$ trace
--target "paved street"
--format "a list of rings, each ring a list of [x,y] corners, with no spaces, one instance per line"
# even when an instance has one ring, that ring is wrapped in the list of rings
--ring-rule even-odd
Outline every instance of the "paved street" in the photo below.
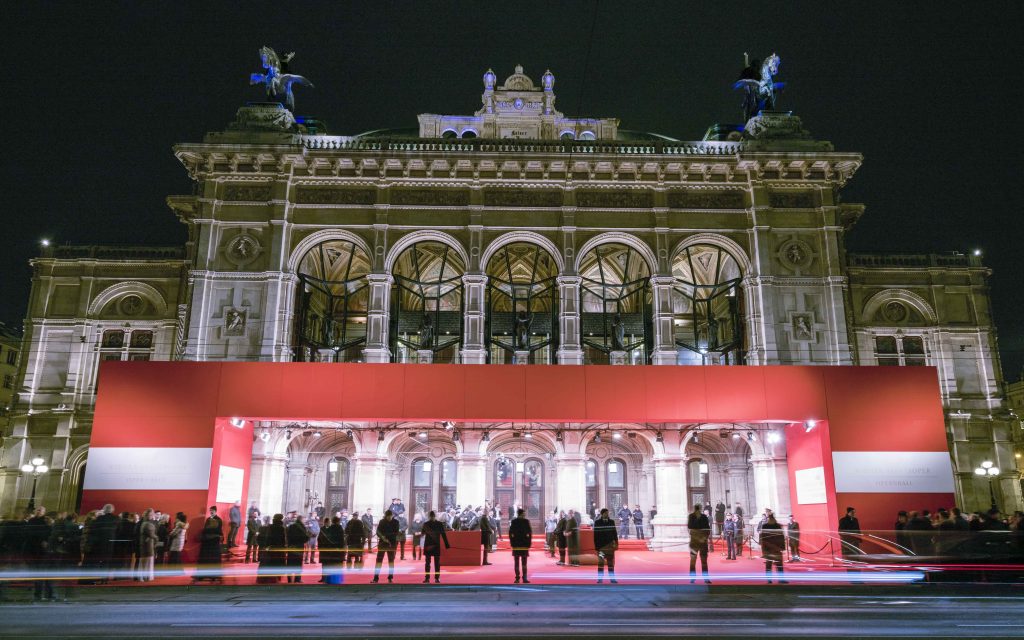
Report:
[[[901,586],[867,585],[858,587],[626,586],[408,586],[280,587],[118,587],[77,589],[69,603],[32,604],[24,587],[7,592],[8,601],[0,605],[0,637],[230,637],[337,636],[374,638],[425,637],[737,637],[869,637],[926,636],[931,638],[1024,637],[1024,586]]]

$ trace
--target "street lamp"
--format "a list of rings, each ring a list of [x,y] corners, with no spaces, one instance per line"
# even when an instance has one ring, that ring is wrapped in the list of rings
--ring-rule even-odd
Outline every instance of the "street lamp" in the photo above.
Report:
[[[998,509],[995,495],[993,482],[995,477],[999,475],[1000,469],[995,466],[993,462],[986,460],[981,463],[981,466],[975,469],[976,475],[988,478],[990,491],[991,505],[991,509]]]
[[[31,474],[33,479],[32,489],[30,499],[28,505],[28,510],[33,510],[35,507],[35,499],[38,477],[48,471],[48,466],[44,464],[44,458],[36,456],[29,462],[21,466],[21,471],[26,474]]]

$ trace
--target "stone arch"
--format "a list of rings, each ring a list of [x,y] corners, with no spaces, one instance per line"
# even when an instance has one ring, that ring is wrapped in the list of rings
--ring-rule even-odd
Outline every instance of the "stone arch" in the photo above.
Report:
[[[574,272],[579,273],[583,258],[594,248],[607,244],[622,244],[634,248],[643,258],[647,264],[649,272],[653,275],[658,273],[658,261],[655,253],[648,243],[633,235],[621,232],[606,232],[589,239],[582,245],[576,253],[574,263]]]
[[[555,261],[560,275],[564,274],[565,268],[563,256],[555,243],[546,237],[538,233],[530,231],[512,231],[501,235],[490,242],[482,253],[480,260],[480,266],[485,272],[490,259],[504,246],[518,242],[522,242],[534,244],[546,250]]]
[[[721,234],[709,233],[698,233],[689,236],[677,243],[669,256],[669,263],[670,269],[679,253],[691,246],[704,244],[715,246],[729,253],[737,262],[744,277],[751,275],[751,262],[745,250],[735,241]]]
[[[491,438],[486,447],[482,447],[481,453],[485,455],[496,452],[500,448],[507,445],[516,444],[520,445],[523,451],[523,455],[532,455],[545,456],[549,454],[555,454],[557,450],[554,435],[543,431],[532,431],[532,438],[512,438],[513,428],[502,428],[500,431],[496,430],[491,432]],[[521,431],[519,428],[514,430]]]
[[[468,269],[470,264],[470,260],[465,247],[453,236],[443,232],[431,230],[420,230],[405,235],[398,239],[390,248],[387,254],[384,265],[386,272],[391,273],[397,259],[405,249],[418,242],[426,242],[433,241],[446,244],[456,251]]]
[[[342,229],[325,229],[310,234],[296,244],[288,258],[287,269],[288,273],[297,273],[301,261],[310,250],[321,243],[333,240],[341,240],[353,242],[359,248],[363,250],[373,263],[375,258],[373,251],[365,239],[352,232]]]
[[[861,318],[865,324],[872,324],[872,318],[884,303],[895,300],[906,303],[920,313],[927,323],[933,325],[938,323],[937,315],[933,307],[921,296],[907,289],[886,289],[873,295],[865,302]]]
[[[436,423],[418,423],[405,423],[392,431],[386,432],[384,441],[379,444],[378,453],[387,455],[390,459],[395,459],[399,455],[413,455],[412,445],[417,445],[423,447],[422,451],[425,456],[430,457],[430,447],[439,446],[460,456],[463,452],[463,441],[455,441],[447,431],[439,429]],[[428,435],[426,439],[420,439],[409,434],[414,431],[425,431]]]
[[[138,281],[127,281],[111,285],[99,293],[90,304],[88,310],[88,317],[97,317],[104,307],[112,301],[124,295],[135,294],[147,300],[154,308],[158,315],[166,315],[168,308],[166,301],[161,293],[151,285]]]

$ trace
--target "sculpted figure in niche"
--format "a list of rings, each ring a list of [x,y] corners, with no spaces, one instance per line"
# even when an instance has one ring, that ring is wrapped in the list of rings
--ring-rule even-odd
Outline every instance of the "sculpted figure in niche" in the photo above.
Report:
[[[611,324],[612,332],[612,344],[613,350],[620,351],[625,350],[625,327],[620,313],[616,313]]]
[[[230,309],[226,311],[225,319],[226,335],[240,335],[243,333],[245,324],[245,315],[244,311],[236,309]]]
[[[419,341],[419,345],[421,349],[425,349],[432,348],[433,344],[434,330],[431,318],[429,314],[424,314],[420,325],[418,329]]]
[[[794,316],[793,322],[794,324],[794,334],[797,340],[811,340],[813,337],[812,331],[807,318],[805,315]]]
[[[517,350],[528,350],[530,346],[530,330],[533,320],[533,314],[523,310],[517,313],[515,320],[515,346]]]
[[[802,248],[799,244],[793,243],[788,246],[786,250],[786,256],[790,263],[797,265],[803,263],[805,256],[804,250]]]

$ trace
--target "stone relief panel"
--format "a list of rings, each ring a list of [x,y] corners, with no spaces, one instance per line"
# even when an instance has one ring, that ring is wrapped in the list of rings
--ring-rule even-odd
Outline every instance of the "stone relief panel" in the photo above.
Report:
[[[794,209],[813,208],[816,206],[814,193],[807,191],[773,191],[769,193],[769,204],[772,208],[789,209]]]
[[[812,266],[818,256],[812,243],[814,239],[801,237],[793,235],[779,242],[776,254],[778,261],[782,267],[796,275],[804,275],[812,272]]]
[[[466,190],[405,189],[404,189],[392,190],[390,197],[390,203],[394,205],[425,205],[448,206],[467,206],[470,201],[470,193]]]
[[[229,262],[237,267],[245,267],[255,262],[263,252],[263,247],[260,240],[261,232],[254,230],[243,230],[238,231],[237,235],[228,240],[224,246],[224,256]]]
[[[576,193],[576,202],[579,207],[598,208],[651,208],[653,204],[653,193],[649,191],[581,191]]]
[[[223,200],[228,201],[248,201],[265,202],[270,199],[271,193],[271,189],[269,185],[263,184],[228,184],[224,187],[223,196]]]
[[[667,195],[668,207],[678,209],[741,209],[745,208],[744,192],[736,191],[672,190]]]
[[[371,205],[377,202],[377,193],[375,189],[343,189],[316,187],[298,187],[295,199],[297,204],[348,205]]]
[[[561,191],[543,191],[496,189],[489,189],[484,192],[484,206],[527,207],[560,207],[563,203],[563,196]]]

